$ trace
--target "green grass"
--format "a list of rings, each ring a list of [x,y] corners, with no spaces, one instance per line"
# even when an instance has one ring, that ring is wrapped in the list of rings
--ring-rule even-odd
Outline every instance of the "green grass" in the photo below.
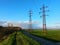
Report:
[[[25,39],[24,38],[22,33],[21,32],[17,32],[17,44],[19,45],[29,45],[29,42]],[[19,44],[19,43],[20,43],[21,44]]]
[[[16,44],[16,45],[40,45],[40,43],[33,39],[25,35],[22,32],[19,31],[19,32],[17,32],[17,35],[15,31],[14,33],[11,34],[7,38],[0,42],[0,45],[15,45]],[[15,36],[17,37],[15,38]],[[15,40],[15,39],[17,39]],[[14,43],[16,43],[14,44]],[[16,34],[16,35],[15,35]]]
[[[0,45],[11,45],[12,43],[12,41],[14,37],[15,32],[11,34],[10,34],[7,38],[0,42]]]
[[[60,30],[48,30],[46,35],[45,36],[42,30],[32,30],[34,31],[30,31],[30,33],[36,36],[47,39],[48,40],[55,41],[56,42],[60,42]],[[28,32],[29,32],[29,31],[28,30]]]
[[[7,38],[0,42],[0,45],[14,45],[14,43],[15,43],[16,45],[40,45],[40,43],[33,39],[22,33],[21,31],[17,31],[17,35],[16,32],[14,32],[11,34]],[[28,31],[27,32],[31,33],[32,35],[39,37],[39,38],[43,38],[47,40],[50,40],[50,41],[60,42],[60,30],[49,30],[47,31],[47,35],[44,35],[44,34],[42,30],[33,30],[33,31],[30,31],[30,32]],[[15,38],[15,36],[17,37]],[[16,35],[15,34],[16,34]],[[15,40],[16,39],[16,40]],[[15,41],[15,42],[14,42]]]
[[[21,31],[17,31],[17,35],[16,32],[14,32],[8,36],[7,38],[0,42],[0,45],[14,45],[14,43],[17,45],[40,45],[40,43],[35,40],[22,33]],[[60,30],[49,30],[47,31],[47,35],[44,35],[43,31],[42,30],[33,30],[33,31],[30,31],[30,32],[28,31],[27,32],[31,33],[33,35],[36,36],[40,38],[41,37],[41,38],[47,39],[47,40],[50,40],[50,41],[56,41],[56,42],[59,42],[60,41]],[[15,38],[15,34],[16,34],[16,38]],[[16,39],[16,40],[15,40]],[[14,42],[15,41],[15,42]]]
[[[39,45],[41,44],[31,38],[25,35],[21,32],[18,32],[18,36],[19,34],[20,36],[19,35],[20,39],[22,38],[23,45]]]

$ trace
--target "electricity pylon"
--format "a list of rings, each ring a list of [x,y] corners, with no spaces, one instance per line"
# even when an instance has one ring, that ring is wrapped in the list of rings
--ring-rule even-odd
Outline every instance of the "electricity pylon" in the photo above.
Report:
[[[42,10],[42,16],[39,16],[43,18],[43,33],[46,34],[47,34],[46,23],[46,15],[47,17],[46,12],[46,8],[48,8],[44,5],[39,9]]]
[[[32,30],[32,10],[29,10],[29,30]]]

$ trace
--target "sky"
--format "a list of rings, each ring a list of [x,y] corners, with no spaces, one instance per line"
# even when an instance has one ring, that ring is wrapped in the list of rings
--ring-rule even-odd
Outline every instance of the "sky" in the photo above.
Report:
[[[10,22],[8,21],[17,22],[25,22],[29,21],[29,10],[32,10],[32,21],[35,22],[39,22],[37,24],[38,26],[42,26],[42,17],[39,17],[43,14],[41,12],[39,15],[39,12],[43,11],[39,9],[41,8],[44,3],[46,7],[47,6],[49,7],[45,9],[50,11],[48,13],[46,10],[46,15],[49,15],[45,17],[47,18],[46,19],[47,27],[59,27],[60,29],[60,0],[0,0],[0,21],[6,21]]]

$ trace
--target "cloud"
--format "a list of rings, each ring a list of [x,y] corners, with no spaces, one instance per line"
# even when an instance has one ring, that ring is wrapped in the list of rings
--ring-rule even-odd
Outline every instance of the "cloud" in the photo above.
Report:
[[[8,22],[9,23],[13,24],[13,26],[22,27],[24,29],[28,29],[29,27],[29,21],[22,21],[24,22],[20,21],[15,22],[11,21],[3,21],[5,22],[0,21],[0,24],[4,26],[8,26]],[[39,29],[43,27],[42,23],[41,23],[38,21],[32,21],[32,28],[35,29]],[[60,27],[60,23],[55,23],[57,24],[52,23],[54,24],[48,24],[50,25],[46,24],[48,25],[47,28],[50,29],[59,29]]]
[[[8,25],[8,23],[13,24],[13,26],[16,26],[21,27],[25,29],[28,29],[29,27],[29,21],[22,21],[24,22],[20,21],[15,22],[11,21],[5,21],[7,22],[2,25],[7,27]],[[34,28],[38,28],[38,26],[40,22],[38,21],[32,21],[32,27]]]
[[[7,21],[0,21],[0,26],[3,26],[6,22]]]
[[[20,24],[21,26],[22,27],[26,29],[30,28],[29,27],[29,22],[27,21],[25,21]],[[38,28],[39,21],[32,21],[32,28]]]

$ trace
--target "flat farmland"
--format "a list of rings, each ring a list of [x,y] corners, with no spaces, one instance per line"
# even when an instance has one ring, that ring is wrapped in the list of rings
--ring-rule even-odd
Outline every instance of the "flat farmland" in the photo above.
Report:
[[[59,41],[60,43],[60,30],[47,30],[47,34],[45,36],[42,30],[33,30],[29,31],[25,30],[21,30],[19,31],[15,31],[12,33],[10,33],[7,37],[6,35],[6,39],[4,35],[3,37],[4,39],[0,41],[0,45],[60,45]]]
[[[46,39],[52,41],[56,42],[60,42],[60,30],[47,30],[47,34],[45,36],[42,30],[34,30],[29,32],[28,30],[29,33],[38,37]]]

